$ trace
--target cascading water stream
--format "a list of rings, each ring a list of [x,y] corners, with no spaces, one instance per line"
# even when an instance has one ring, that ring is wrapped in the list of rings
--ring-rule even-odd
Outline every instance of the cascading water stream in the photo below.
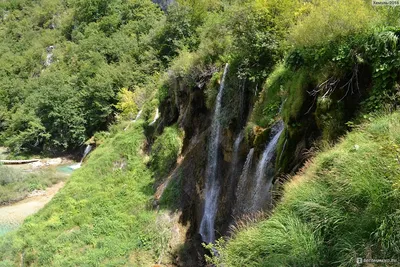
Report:
[[[158,119],[160,117],[159,110],[157,107],[156,112],[154,119],[150,124],[150,126],[154,124]]]
[[[83,161],[86,157],[91,151],[92,150],[92,146],[91,145],[87,145],[84,151],[83,156],[81,159],[81,161],[77,164],[75,164],[68,167],[73,170],[80,168],[83,162]]]
[[[238,184],[236,191],[236,204],[233,212],[234,216],[238,216],[239,215],[246,210],[248,206],[246,200],[246,196],[248,191],[248,187],[250,175],[250,170],[252,165],[254,153],[254,148],[252,148],[249,152],[246,159]]]
[[[136,118],[132,121],[135,122],[139,119],[141,115],[143,110],[140,110],[136,116]]]
[[[235,175],[236,172],[238,167],[239,159],[239,152],[240,146],[244,138],[244,131],[241,131],[237,137],[234,143],[232,159],[231,168],[231,175]]]
[[[53,45],[48,47],[47,46],[47,51],[46,60],[44,64],[47,68],[48,67],[52,64],[53,60],[53,51],[55,47]]]
[[[271,160],[273,159],[278,141],[284,129],[284,125],[283,121],[280,121],[273,126],[271,134],[272,138],[267,146],[264,151],[262,157],[257,166],[256,175],[256,184],[254,190],[253,201],[251,210],[255,212],[261,209],[265,201],[268,196],[268,192],[272,184],[272,177],[273,166],[271,166]],[[266,181],[263,177],[267,176]]]
[[[220,188],[217,178],[218,162],[218,151],[221,133],[221,126],[219,121],[222,105],[222,98],[225,86],[225,80],[228,72],[229,64],[226,64],[217,97],[211,128],[211,132],[208,150],[208,159],[206,171],[205,192],[205,199],[203,215],[200,226],[200,232],[202,239],[205,243],[213,243],[215,240],[215,232],[214,227]]]

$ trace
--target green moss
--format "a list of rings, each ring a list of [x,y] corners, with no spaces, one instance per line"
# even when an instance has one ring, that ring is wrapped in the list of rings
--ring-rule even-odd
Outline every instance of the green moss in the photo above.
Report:
[[[322,132],[321,136],[323,140],[328,142],[333,141],[337,138],[343,133],[346,128],[345,123],[346,123],[345,118],[345,112],[344,103],[342,102],[335,101],[330,98],[326,97],[327,98],[319,98],[317,101],[317,105],[315,113],[316,122],[318,127]]]
[[[220,72],[215,72],[208,83],[207,82],[207,87],[205,92],[206,98],[206,105],[209,110],[212,110],[215,105],[215,101],[218,94],[218,92],[220,84],[220,80],[222,77],[222,73]]]
[[[312,83],[312,79],[308,73],[306,69],[301,69],[294,72],[290,73],[287,81],[284,86],[286,94],[286,100],[283,107],[282,112],[282,116],[285,122],[290,123],[296,120],[305,114],[301,112],[304,108],[306,96],[309,95],[307,91]]]
[[[267,80],[254,107],[251,117],[251,122],[265,128],[266,127],[270,127],[275,121],[275,119],[278,114],[280,106],[282,102],[282,98],[285,93],[287,87],[285,86],[289,81],[292,72],[286,69],[283,64],[278,64]]]

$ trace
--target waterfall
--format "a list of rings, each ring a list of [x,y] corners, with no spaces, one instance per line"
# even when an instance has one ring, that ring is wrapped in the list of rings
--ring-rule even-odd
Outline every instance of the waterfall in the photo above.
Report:
[[[82,158],[80,162],[81,164],[83,161],[86,157],[91,151],[92,150],[92,146],[91,145],[87,145],[84,151],[83,157]]]
[[[215,105],[214,116],[213,114],[211,133],[209,141],[208,154],[208,159],[206,171],[205,192],[205,199],[203,215],[200,226],[200,233],[204,242],[207,243],[211,243],[215,241],[215,233],[214,226],[218,203],[218,199],[220,190],[220,186],[217,180],[218,162],[218,151],[221,133],[221,126],[219,120],[220,114],[221,112],[222,98],[225,85],[225,79],[228,72],[229,64],[226,64],[220,86]]]
[[[83,161],[91,151],[92,150],[92,146],[91,145],[87,145],[85,149],[82,157],[79,163],[69,166],[69,168],[73,170],[78,169],[80,168],[83,162]]]
[[[254,190],[253,200],[252,211],[257,211],[261,209],[264,203],[268,196],[268,192],[272,184],[273,168],[272,160],[275,154],[276,147],[279,139],[284,129],[284,125],[283,121],[280,121],[274,125],[272,129],[271,136],[272,137],[269,143],[266,147],[262,155],[262,157],[257,166],[256,175],[256,184]],[[263,178],[267,175],[267,179]]]
[[[232,160],[231,167],[231,175],[235,175],[236,170],[238,166],[239,160],[239,152],[240,146],[244,138],[244,131],[241,131],[237,137],[234,143]]]
[[[53,45],[48,47],[47,46],[47,51],[46,60],[44,64],[47,68],[48,67],[52,64],[53,60],[53,51],[55,47]]]
[[[132,121],[135,122],[139,119],[141,115],[143,110],[140,110],[137,115],[136,118]]]
[[[159,114],[159,110],[157,107],[156,112],[154,119],[150,124],[150,126],[154,124],[158,119],[160,115]]]
[[[247,209],[248,206],[246,202],[246,196],[249,190],[248,189],[250,175],[250,171],[252,164],[254,153],[254,148],[252,148],[249,152],[246,159],[238,184],[236,191],[236,203],[233,214],[236,216],[243,212]]]

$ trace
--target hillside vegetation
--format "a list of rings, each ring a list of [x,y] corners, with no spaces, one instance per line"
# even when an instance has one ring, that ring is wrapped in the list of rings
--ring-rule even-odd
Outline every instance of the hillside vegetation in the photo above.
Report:
[[[170,260],[167,253],[171,232],[167,230],[171,227],[171,221],[167,215],[163,215],[164,211],[157,212],[152,206],[153,186],[153,172],[145,166],[148,160],[143,151],[146,145],[145,138],[143,131],[143,121],[139,121],[124,132],[122,128],[115,129],[103,144],[91,154],[86,166],[76,171],[66,185],[45,208],[39,211],[35,216],[28,218],[18,232],[12,234],[1,240],[0,246],[1,266],[27,265],[38,266],[74,266],[84,264],[91,266],[107,265],[112,266],[118,266],[126,264],[130,266],[148,266],[152,263],[161,261],[166,262]],[[178,156],[179,151],[168,152],[164,150],[164,156],[159,158],[160,164],[166,164]],[[172,135],[170,143],[179,146],[180,138]]]
[[[76,0],[68,1],[45,0],[41,1],[1,1],[0,6],[0,62],[0,81],[1,85],[0,106],[0,141],[14,153],[31,152],[51,152],[70,151],[81,145],[97,131],[106,130],[109,124],[114,121],[117,101],[117,93],[124,87],[136,91],[137,96],[134,108],[135,113],[141,109],[147,96],[152,94],[153,78],[160,66],[157,53],[150,44],[152,35],[156,35],[155,28],[164,21],[164,14],[150,1],[118,1]]]
[[[298,175],[291,177],[283,187],[282,199],[267,220],[249,224],[246,228],[239,228],[225,247],[222,239],[219,248],[219,256],[213,260],[223,266],[354,266],[357,258],[378,259],[397,259],[400,254],[399,202],[400,168],[398,157],[400,145],[400,113],[375,118],[371,123],[363,124],[346,136],[334,147],[325,149],[309,162]]]
[[[370,0],[190,0],[162,1],[163,10],[150,0],[7,0],[0,3],[0,145],[7,147],[12,157],[76,152],[83,144],[94,142],[96,147],[80,170],[75,171],[64,187],[45,208],[27,219],[20,229],[0,239],[0,266],[151,266],[155,264],[186,266],[206,265],[204,259],[221,266],[353,266],[358,258],[400,259],[399,195],[400,103],[400,7],[373,7]],[[257,171],[278,121],[284,128],[267,162],[268,176],[261,172],[260,178],[273,182],[273,205],[263,213],[234,215],[238,186],[244,164],[249,159],[248,173]],[[207,161],[216,158],[217,196],[214,227],[219,242],[202,247],[199,229],[204,210]],[[221,137],[214,151],[209,147],[211,121],[217,122]],[[217,95],[223,85],[220,115],[212,119]],[[1,168],[0,182],[10,179]],[[250,186],[248,190],[263,191]]]

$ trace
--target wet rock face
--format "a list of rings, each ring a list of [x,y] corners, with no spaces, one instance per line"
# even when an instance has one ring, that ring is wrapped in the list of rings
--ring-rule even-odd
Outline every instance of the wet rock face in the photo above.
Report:
[[[187,153],[179,168],[176,172],[176,177],[181,179],[179,206],[182,211],[182,214],[179,222],[185,226],[190,226],[186,234],[186,241],[185,243],[186,251],[177,256],[180,258],[178,266],[204,266],[205,264],[203,256],[206,253],[201,245],[201,239],[199,233],[200,222],[201,222],[203,211],[202,189],[204,188],[205,167],[207,163],[207,131],[193,138],[192,142],[189,145]]]

